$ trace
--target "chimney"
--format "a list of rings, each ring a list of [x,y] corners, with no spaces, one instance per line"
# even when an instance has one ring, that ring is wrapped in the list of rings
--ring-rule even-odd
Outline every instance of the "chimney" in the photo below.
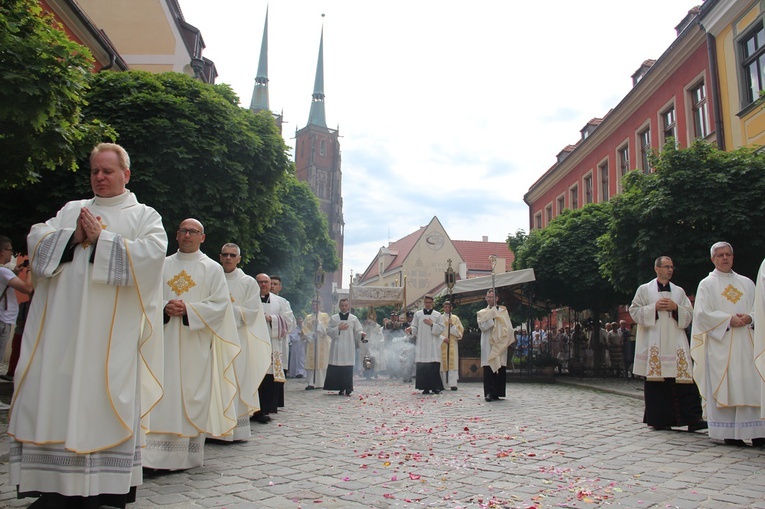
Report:
[[[488,236],[482,236],[482,242],[488,242]]]

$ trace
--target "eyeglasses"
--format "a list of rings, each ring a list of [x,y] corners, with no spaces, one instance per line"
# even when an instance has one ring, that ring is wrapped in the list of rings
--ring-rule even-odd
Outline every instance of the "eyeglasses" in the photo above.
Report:
[[[221,253],[220,256],[226,258],[234,258],[238,256],[240,256],[234,253]]]
[[[178,232],[181,236],[185,236],[187,234],[192,237],[194,236],[201,235],[203,232],[193,229],[179,229]]]
[[[8,251],[13,252],[13,248],[11,247],[6,247],[8,248],[4,248],[0,249],[0,251]]]

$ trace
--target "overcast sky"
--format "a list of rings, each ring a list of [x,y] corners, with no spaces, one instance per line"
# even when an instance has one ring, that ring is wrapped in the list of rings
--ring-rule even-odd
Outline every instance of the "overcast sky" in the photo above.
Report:
[[[230,83],[245,107],[249,107],[257,68],[267,5],[269,10],[269,85],[271,110],[285,114],[284,139],[294,148],[294,133],[307,124],[322,26],[324,30],[325,107],[328,127],[340,129],[342,160],[345,231],[344,287],[352,273],[363,272],[381,247],[418,229],[437,215],[452,239],[503,241],[518,229],[529,230],[528,209],[522,199],[526,191],[555,161],[555,157],[566,145],[575,143],[588,119],[605,116],[631,89],[631,76],[646,59],[658,59],[676,37],[674,28],[697,2],[682,0],[644,0],[638,3],[606,0],[527,2],[500,0],[419,0],[375,2],[360,0],[285,0],[268,3],[264,0],[179,0],[186,21],[201,30],[206,46],[203,55],[215,62],[219,75],[216,83]]]

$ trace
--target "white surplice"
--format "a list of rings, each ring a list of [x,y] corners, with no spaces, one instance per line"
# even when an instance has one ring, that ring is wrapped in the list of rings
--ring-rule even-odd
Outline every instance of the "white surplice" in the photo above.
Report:
[[[219,437],[231,434],[237,423],[234,401],[237,390],[234,360],[241,350],[228,288],[222,267],[198,250],[192,253],[179,252],[166,258],[163,281],[164,303],[172,299],[182,299],[186,305],[187,314],[182,317],[170,317],[164,327],[165,395],[149,414],[147,441],[144,466],[159,469],[184,469],[202,465],[204,435],[208,434]]]
[[[123,494],[142,483],[141,460],[142,433],[138,421],[162,396],[162,363],[154,355],[162,350],[161,279],[167,240],[160,216],[155,210],[139,203],[128,190],[120,196],[69,202],[48,222],[34,225],[27,240],[36,289],[24,330],[8,432],[12,439],[10,454],[11,484],[17,485],[20,492],[36,491],[88,497],[104,493]],[[69,246],[82,207],[86,207],[101,220],[103,230],[95,244],[85,243]],[[60,263],[66,250],[71,250],[71,262]],[[93,467],[108,464],[108,469]]]
[[[272,347],[272,362],[267,372],[274,375],[274,380],[282,383],[286,381],[284,371],[288,358],[289,346],[287,337],[290,331],[294,329],[296,325],[296,321],[289,302],[285,299],[275,294],[269,293],[268,302],[263,303],[264,312],[271,317],[271,321],[268,325],[270,338]]]
[[[356,345],[360,341],[363,330],[361,323],[355,315],[350,313],[346,322],[349,326],[346,330],[339,330],[339,325],[344,322],[340,318],[340,314],[335,314],[330,319],[327,331],[332,341],[330,349],[329,364],[337,366],[354,366],[356,351]]]
[[[730,327],[730,319],[737,314],[753,314],[756,288],[751,280],[734,272],[724,273],[716,269],[699,283],[695,301],[691,354],[695,363],[693,372],[694,378],[702,393],[703,405],[708,423],[710,438],[725,439],[740,439],[765,438],[765,421],[760,419],[761,379],[754,363],[754,341],[751,326],[739,327]]]
[[[662,381],[666,378],[674,378],[677,383],[693,383],[693,379],[688,341],[685,330],[693,319],[693,308],[684,290],[670,282],[670,292],[659,292],[657,278],[641,286],[637,290],[629,310],[631,316],[638,326],[636,338],[633,374],[645,377],[649,381]],[[661,297],[669,297],[678,305],[676,321],[671,311],[656,311],[656,304]]]
[[[440,319],[441,314],[434,309],[430,315],[425,315],[423,310],[418,310],[414,315],[411,326],[411,334],[416,338],[415,351],[415,363],[429,363],[441,361],[441,345],[442,341],[440,336],[444,329]],[[433,325],[429,325],[423,322],[424,318],[429,318],[433,321]]]
[[[251,435],[249,417],[260,408],[258,388],[268,369],[271,359],[271,345],[268,328],[259,294],[259,288],[256,280],[243,272],[239,267],[225,275],[229,291],[240,342],[241,352],[236,358],[234,364],[238,389],[235,404],[237,419],[237,425],[232,434],[222,437],[214,437],[225,440],[247,440]]]

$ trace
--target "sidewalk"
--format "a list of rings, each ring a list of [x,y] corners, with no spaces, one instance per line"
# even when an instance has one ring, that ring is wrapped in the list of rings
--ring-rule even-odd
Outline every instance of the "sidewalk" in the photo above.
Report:
[[[644,398],[644,380],[635,378],[573,378],[565,376],[560,376],[556,377],[556,383],[569,385],[601,391],[643,400]]]

